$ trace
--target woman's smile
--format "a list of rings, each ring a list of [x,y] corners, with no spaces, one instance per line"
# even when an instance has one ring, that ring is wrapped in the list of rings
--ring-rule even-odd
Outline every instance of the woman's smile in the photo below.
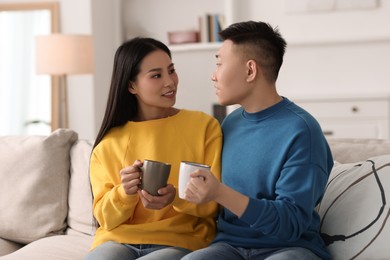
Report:
[[[169,98],[175,97],[175,95],[176,91],[171,90],[171,91],[164,93],[162,96]]]

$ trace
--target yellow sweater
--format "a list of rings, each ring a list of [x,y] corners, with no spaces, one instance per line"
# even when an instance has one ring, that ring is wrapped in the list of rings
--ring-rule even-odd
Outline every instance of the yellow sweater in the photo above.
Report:
[[[94,198],[94,214],[100,225],[96,233],[92,247],[93,248],[107,241],[114,241],[127,244],[158,244],[183,247],[192,250],[205,247],[211,242],[215,235],[215,219],[218,207],[215,202],[199,205],[193,204],[181,199],[177,196],[172,204],[160,210],[152,210],[144,208],[138,195],[126,195],[121,185],[120,174],[121,169],[132,164],[137,159],[141,160],[148,159],[166,162],[172,165],[168,183],[173,184],[177,189],[179,166],[181,161],[192,161],[204,164],[210,165],[212,173],[220,180],[220,166],[222,139],[222,134],[218,121],[205,113],[186,110],[182,110],[175,115],[167,118],[140,122],[129,122],[122,126],[111,129],[93,151],[90,162],[90,177]]]

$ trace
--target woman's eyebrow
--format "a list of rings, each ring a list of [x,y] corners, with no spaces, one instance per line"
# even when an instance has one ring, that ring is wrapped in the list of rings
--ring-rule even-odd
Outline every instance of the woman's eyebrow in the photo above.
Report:
[[[147,71],[149,72],[146,73],[155,72],[159,72],[163,69],[161,68],[153,68]],[[168,68],[170,68],[174,67],[174,63],[172,63],[168,65]]]
[[[152,68],[154,69],[150,69],[147,73],[160,71],[163,69],[160,68]]]

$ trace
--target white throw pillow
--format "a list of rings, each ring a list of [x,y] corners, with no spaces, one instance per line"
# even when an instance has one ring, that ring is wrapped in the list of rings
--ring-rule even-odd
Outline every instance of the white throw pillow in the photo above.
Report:
[[[69,168],[70,162],[69,150],[72,144],[77,140],[78,136],[76,132],[66,129],[58,129],[48,136],[10,136],[0,137],[0,189],[1,193],[0,200],[0,237],[20,243],[28,243],[43,237],[56,234],[63,234],[66,227],[66,220],[68,209]]]
[[[325,241],[331,242],[328,247],[334,259],[382,259],[388,259],[389,255],[388,241],[390,240],[390,218],[389,220],[390,210],[388,203],[390,202],[390,155],[384,155],[382,156],[374,157],[358,163],[342,164],[336,164],[332,170],[324,197],[318,208],[321,218],[321,233],[325,234]]]

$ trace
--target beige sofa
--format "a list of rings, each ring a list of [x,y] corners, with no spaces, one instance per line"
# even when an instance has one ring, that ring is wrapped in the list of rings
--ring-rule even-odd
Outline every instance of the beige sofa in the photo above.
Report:
[[[92,199],[88,177],[88,164],[93,142],[78,139],[78,134],[71,130],[58,129],[49,136],[16,136],[0,137],[0,260],[11,260],[38,259],[43,260],[70,259],[74,260],[81,259],[89,250],[95,230],[91,211]],[[390,199],[390,140],[336,139],[330,139],[329,141],[335,160],[338,161],[333,169],[324,198],[318,208],[322,218],[322,232],[327,234],[329,238],[337,238],[328,246],[335,259],[390,259],[390,250],[387,245],[390,238],[390,226],[388,218],[390,211],[387,203]],[[372,171],[372,162],[375,164],[376,175]],[[369,158],[373,161],[367,162]]]
[[[92,199],[88,175],[88,166],[92,143],[86,140],[78,140],[78,134],[71,130],[59,129],[47,137],[39,136],[18,136],[0,137],[0,258],[20,260],[27,259],[51,260],[62,259],[82,259],[89,249],[95,231],[92,213]]]

